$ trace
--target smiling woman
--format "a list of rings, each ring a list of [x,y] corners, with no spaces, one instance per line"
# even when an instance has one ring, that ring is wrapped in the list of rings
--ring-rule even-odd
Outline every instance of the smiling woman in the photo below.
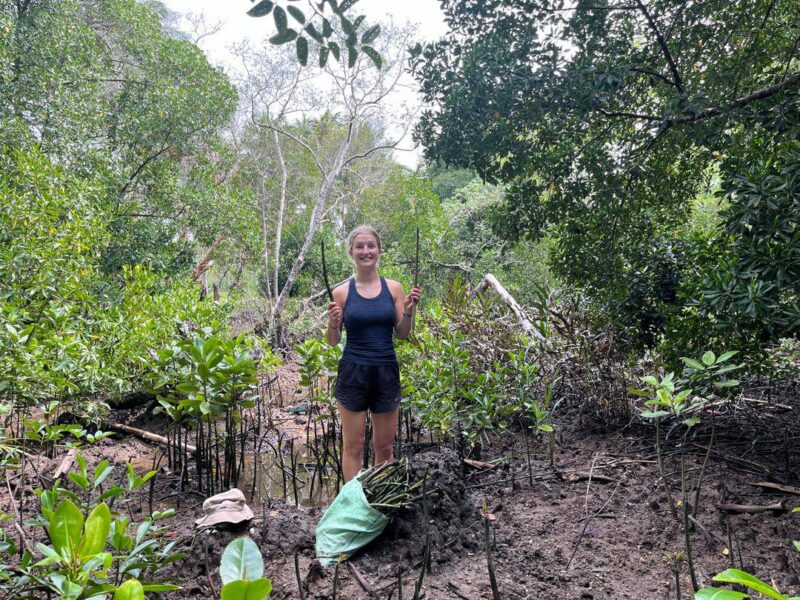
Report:
[[[344,327],[347,331],[347,342],[339,365],[336,393],[343,430],[344,447],[343,470],[346,482],[355,476],[361,464],[364,446],[367,410],[372,413],[373,443],[376,464],[391,460],[400,403],[399,367],[395,353],[392,337],[393,332],[403,340],[410,332],[415,308],[420,296],[420,290],[416,287],[406,296],[400,283],[379,276],[378,267],[382,249],[379,235],[373,228],[363,225],[353,230],[349,237],[349,254],[356,267],[356,275],[333,291],[333,299],[328,308],[329,321],[326,336],[331,346],[339,343]]]

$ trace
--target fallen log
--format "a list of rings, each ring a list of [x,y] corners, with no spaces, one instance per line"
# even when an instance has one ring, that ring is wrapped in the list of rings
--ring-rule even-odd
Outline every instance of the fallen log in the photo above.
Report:
[[[166,437],[120,423],[110,423],[105,426],[110,429],[131,434],[146,440],[163,445],[169,445],[169,441]],[[196,453],[196,447],[187,443],[184,447],[187,452],[192,453]]]
[[[786,509],[783,501],[778,503],[770,505],[752,505],[730,504],[722,504],[716,505],[719,511],[743,514],[756,514],[766,512],[782,512]]]
[[[479,285],[473,290],[472,294],[475,295],[482,293],[491,287],[500,297],[517,318],[525,333],[539,339],[543,339],[542,335],[533,325],[519,304],[513,297],[500,283],[493,274],[487,273]]]

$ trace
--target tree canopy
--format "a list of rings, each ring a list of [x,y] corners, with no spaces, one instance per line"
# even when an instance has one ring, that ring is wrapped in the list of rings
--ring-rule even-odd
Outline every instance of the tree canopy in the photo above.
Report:
[[[800,125],[800,19],[795,1],[783,0],[687,2],[683,0],[582,1],[546,0],[450,0],[442,3],[451,31],[443,40],[411,51],[426,101],[433,103],[415,131],[429,159],[475,169],[486,181],[509,183],[500,229],[512,237],[555,237],[555,265],[562,276],[620,304],[631,297],[635,283],[649,278],[649,295],[660,301],[675,297],[674,283],[691,274],[696,302],[716,298],[718,305],[708,309],[760,322],[752,331],[759,338],[797,329],[797,276],[782,262],[781,273],[766,267],[766,255],[793,255],[797,244],[797,179],[795,171]],[[691,255],[677,233],[692,209],[692,200],[709,189],[731,206],[714,236],[713,265],[701,276],[686,263]],[[755,234],[761,245],[757,249],[744,239]],[[771,239],[773,229],[782,232],[780,240]]]

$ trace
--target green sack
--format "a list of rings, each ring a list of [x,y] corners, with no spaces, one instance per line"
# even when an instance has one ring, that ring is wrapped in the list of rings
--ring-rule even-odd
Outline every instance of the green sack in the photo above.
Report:
[[[346,560],[356,551],[373,540],[384,530],[390,519],[369,505],[359,478],[355,477],[344,486],[322,517],[316,529],[316,556],[325,567],[335,564],[339,559]]]

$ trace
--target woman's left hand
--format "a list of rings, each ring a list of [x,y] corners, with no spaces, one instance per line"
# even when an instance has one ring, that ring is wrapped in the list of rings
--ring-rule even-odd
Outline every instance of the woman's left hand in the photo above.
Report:
[[[421,295],[421,291],[419,287],[414,287],[404,299],[403,305],[405,313],[413,313],[415,306],[419,301]]]

